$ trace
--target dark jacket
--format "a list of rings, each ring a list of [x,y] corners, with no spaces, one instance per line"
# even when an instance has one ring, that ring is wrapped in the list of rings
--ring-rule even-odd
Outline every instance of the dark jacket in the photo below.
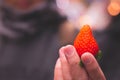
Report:
[[[104,72],[107,79],[108,80],[120,80],[120,15],[119,15],[115,17],[113,17],[112,21],[109,25],[108,28],[101,32],[96,32],[94,33],[95,37],[97,40],[99,44],[101,51],[102,49],[103,57],[101,61],[100,60],[100,65],[103,71]]]
[[[0,80],[53,80],[53,76],[54,68],[55,63],[58,56],[58,50],[60,46],[58,40],[57,36],[49,32],[47,32],[43,34],[44,35],[34,37],[34,39],[25,41],[26,42],[14,43],[9,41],[5,39],[2,39],[0,42],[1,42],[0,47]]]
[[[49,10],[44,10],[46,11],[40,14],[41,16],[42,14],[44,15],[40,17],[33,13],[33,14],[29,16],[31,17],[27,19],[35,18],[31,16],[35,16],[38,20],[37,19],[38,23],[31,27],[35,27],[37,26],[36,32],[35,33],[30,35],[24,34],[23,35],[25,36],[19,37],[18,39],[14,39],[7,37],[9,36],[1,35],[0,38],[0,80],[53,80],[53,75],[55,63],[58,57],[58,52],[60,47],[59,38],[57,32],[61,23],[66,19],[62,17],[58,14],[59,13]],[[4,26],[9,30],[13,30],[15,32],[20,32],[21,35],[21,31],[20,29],[19,31],[17,26],[17,28],[13,26],[10,27],[9,25],[8,27]],[[24,16],[23,19],[25,18],[25,22],[27,20]],[[12,16],[7,16],[7,18],[11,17]],[[24,33],[24,30],[22,30],[23,33]]]

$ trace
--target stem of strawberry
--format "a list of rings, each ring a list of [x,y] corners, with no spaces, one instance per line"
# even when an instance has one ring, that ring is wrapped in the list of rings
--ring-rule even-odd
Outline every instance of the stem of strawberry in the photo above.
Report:
[[[79,63],[80,66],[83,67],[84,67],[84,65],[82,61],[82,59]]]
[[[95,57],[97,60],[98,61],[100,61],[103,55],[102,54],[101,50],[99,50],[99,51]]]

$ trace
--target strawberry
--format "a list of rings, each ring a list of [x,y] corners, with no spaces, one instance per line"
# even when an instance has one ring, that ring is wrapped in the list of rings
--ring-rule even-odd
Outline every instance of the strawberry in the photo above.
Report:
[[[81,29],[74,41],[74,46],[80,58],[82,54],[86,52],[90,52],[92,54],[98,59],[102,58],[101,57],[101,53],[99,49],[98,45],[92,33],[92,31],[89,25],[84,25]]]

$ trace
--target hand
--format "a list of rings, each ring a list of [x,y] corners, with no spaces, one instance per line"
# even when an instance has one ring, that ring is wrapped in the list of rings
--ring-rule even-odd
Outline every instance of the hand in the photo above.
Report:
[[[82,55],[81,58],[81,59],[79,57],[74,47],[75,46],[69,45],[64,47],[63,47],[59,50],[59,54],[60,56],[57,61],[56,64],[54,72],[54,80],[106,80],[104,75],[96,60],[93,55],[87,52]],[[79,64],[80,60],[82,60],[83,64],[84,62],[84,67],[81,67]]]

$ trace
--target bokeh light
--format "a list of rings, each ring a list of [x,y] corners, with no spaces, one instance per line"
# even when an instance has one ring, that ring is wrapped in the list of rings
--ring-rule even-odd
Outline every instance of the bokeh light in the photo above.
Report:
[[[116,1],[111,1],[110,4],[109,3],[107,10],[108,8],[108,13],[112,16],[117,16],[120,12],[120,3],[119,3]]]

